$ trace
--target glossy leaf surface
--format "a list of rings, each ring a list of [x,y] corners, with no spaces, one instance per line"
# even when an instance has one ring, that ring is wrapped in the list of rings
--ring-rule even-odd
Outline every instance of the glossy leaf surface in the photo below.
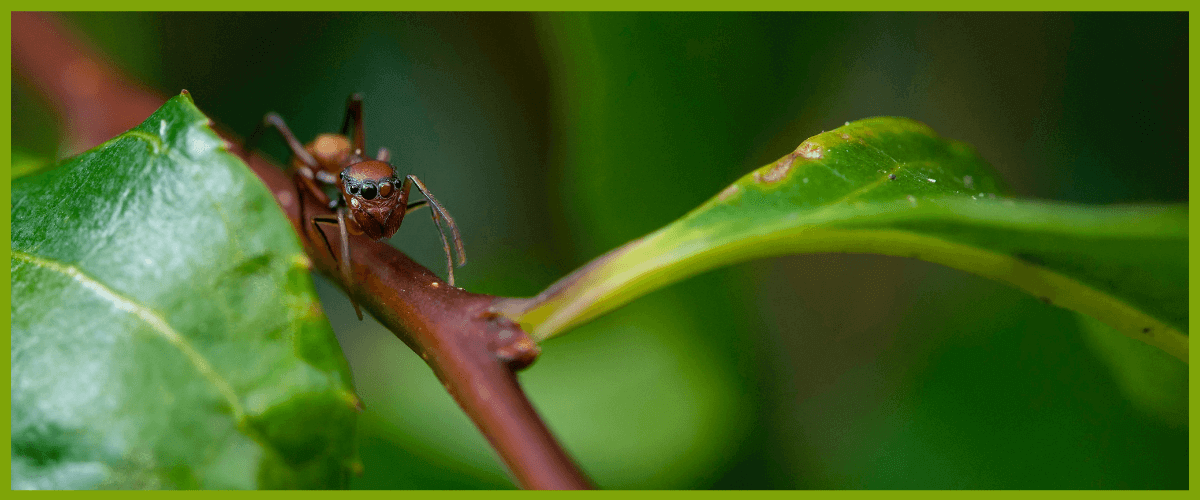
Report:
[[[357,401],[345,359],[315,297],[307,262],[291,227],[266,188],[240,160],[228,152],[186,92],[169,101],[141,125],[46,172],[13,181],[11,262],[12,284],[11,396],[12,488],[86,489],[91,488],[344,488],[356,463],[354,444]]]
[[[1007,198],[1006,189],[990,166],[966,145],[941,138],[925,125],[903,118],[875,118],[858,121],[811,138],[788,155],[749,174],[679,220],[604,255],[555,284],[535,298],[508,301],[497,308],[520,321],[538,339],[548,338],[662,286],[716,267],[755,258],[796,253],[848,252],[904,256],[942,264],[1011,284],[1052,304],[1094,316],[1124,333],[1187,361],[1187,210],[1183,205],[1129,206],[1085,206]]]

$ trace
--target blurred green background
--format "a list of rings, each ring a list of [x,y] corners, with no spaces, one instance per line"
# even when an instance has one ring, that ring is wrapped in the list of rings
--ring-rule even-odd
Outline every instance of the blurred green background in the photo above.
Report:
[[[872,115],[902,115],[925,122],[944,136],[974,144],[1021,196],[1088,203],[1187,202],[1188,17],[1186,13],[1013,14],[675,13],[535,14],[516,13],[314,14],[230,13],[78,13],[68,21],[127,71],[169,96],[186,87],[204,112],[245,137],[267,111],[278,111],[302,140],[339,127],[346,95],[363,91],[368,148],[389,147],[400,170],[420,176],[460,223],[470,261],[456,276],[469,291],[529,296],[590,259],[677,218],[750,170],[786,154],[811,135]],[[973,275],[910,259],[856,255],[814,255],[754,262],[708,273],[657,292],[543,345],[543,357],[519,376],[548,423],[585,470],[603,488],[1188,488],[1187,366],[1092,321]],[[351,364],[365,407],[359,434],[365,473],[352,483],[355,488],[512,488],[497,458],[419,358],[371,319],[359,323],[342,293],[318,276],[318,291]],[[56,123],[17,72],[13,77],[14,167],[36,164],[57,155]],[[391,242],[433,270],[441,269],[441,245],[427,217],[409,220]],[[283,141],[269,139],[266,152],[285,160]]]

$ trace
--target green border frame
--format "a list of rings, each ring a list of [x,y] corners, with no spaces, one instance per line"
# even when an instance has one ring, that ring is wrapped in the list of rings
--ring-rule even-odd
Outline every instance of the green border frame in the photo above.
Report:
[[[599,0],[569,2],[559,1],[460,1],[441,2],[358,2],[352,10],[481,11],[627,11],[746,11],[834,10],[838,11],[903,10],[927,11],[950,10],[998,11],[1067,10],[1105,11],[1189,11],[1189,32],[1198,29],[1198,21],[1190,16],[1190,3],[1172,0],[1135,3],[1071,1],[1046,2],[1022,1],[994,1],[970,4],[966,10],[963,3],[940,1],[905,2],[902,6],[892,2],[875,1],[841,4],[771,0],[753,0],[738,2],[718,2]],[[5,39],[9,41],[9,50],[5,52],[5,59],[11,69],[11,11],[174,10],[327,11],[332,4],[307,1],[254,1],[252,8],[245,2],[220,1],[207,3],[203,6],[183,4],[181,9],[155,9],[162,4],[145,1],[121,1],[104,4],[102,9],[95,3],[73,1],[14,2],[4,23]],[[1069,492],[974,491],[966,493],[973,498],[1020,495],[1086,497],[1096,496],[1130,498],[1143,495],[1174,496],[1186,493],[1177,491],[1159,492]],[[1200,105],[1195,98],[1198,45],[1195,39],[1189,39],[1189,150],[1196,145],[1198,136],[1196,115]],[[917,491],[895,492],[802,492],[752,492],[757,497],[804,494],[826,497],[836,495],[841,498],[882,495],[895,496],[959,495],[963,492],[931,492]],[[11,166],[12,100],[7,98],[2,104],[5,116],[4,135],[0,140],[7,160],[3,165],[4,176],[10,177]],[[9,246],[4,254],[11,260],[11,183],[0,188],[5,216],[0,223]],[[519,495],[523,492],[422,492],[415,493],[422,498],[457,498],[468,495]],[[716,495],[727,497],[745,492],[626,492],[615,493],[623,496],[664,495]],[[1189,487],[1197,480],[1196,445],[1200,438],[1196,433],[1189,433]],[[1194,422],[1196,412],[1197,374],[1189,371],[1189,422]],[[11,270],[5,269],[2,290],[8,315],[11,319]],[[1200,272],[1195,265],[1200,248],[1189,247],[1189,277],[1192,282],[1200,281]],[[1189,156],[1189,189],[1194,192],[1200,187],[1195,160]],[[76,494],[108,496],[161,494],[160,492],[93,492]],[[391,493],[354,491],[343,494],[380,498]],[[614,493],[557,492],[553,493],[530,493],[538,495],[589,495]],[[1196,228],[1196,207],[1189,206],[1189,230]],[[287,492],[289,496],[327,495],[329,492]],[[12,96],[12,73],[4,86],[6,94]],[[1190,295],[1190,311],[1195,312],[1198,301],[1196,295]],[[11,465],[2,472],[11,486]],[[1189,294],[1197,288],[1189,285]],[[238,496],[256,493],[238,492]],[[41,496],[47,493],[28,493]]]

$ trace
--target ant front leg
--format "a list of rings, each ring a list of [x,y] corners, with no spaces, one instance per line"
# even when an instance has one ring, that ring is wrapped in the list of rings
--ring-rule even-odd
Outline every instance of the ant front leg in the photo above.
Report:
[[[315,198],[321,204],[327,206],[331,209],[336,209],[337,206],[336,201],[332,201],[326,193],[319,187],[314,179],[310,176],[312,172],[311,169],[302,169],[293,174],[293,181],[295,185],[297,194],[297,201],[299,208],[299,221],[307,221],[305,197],[306,192]],[[321,233],[323,237],[325,233]]]
[[[280,115],[272,112],[266,114],[249,138],[244,142],[244,149],[248,157],[254,145],[260,137],[267,127],[274,127],[279,132],[286,142],[293,155],[298,158],[307,166],[314,171],[318,169],[318,164],[315,158],[304,148],[302,144],[290,130]]]
[[[254,145],[268,127],[274,127],[280,134],[288,145],[293,155],[304,164],[295,175],[294,182],[297,188],[297,201],[299,205],[300,221],[306,220],[306,214],[304,200],[304,192],[307,191],[323,203],[328,203],[328,197],[316,184],[313,180],[316,172],[320,172],[316,159],[306,150],[287,125],[279,114],[271,112],[266,114],[244,145],[244,149],[248,157]]]
[[[352,138],[352,153],[360,156],[365,149],[365,134],[363,126],[363,101],[361,93],[355,93],[348,98],[347,105],[346,114],[343,121],[341,135],[346,136],[352,123],[354,128],[354,134]]]
[[[337,209],[337,216],[317,216],[312,219],[312,223],[323,239],[331,255],[338,261],[347,295],[360,321],[364,319],[360,308],[353,296],[352,289],[352,279],[350,271],[350,260],[349,237],[345,219],[347,210],[344,206]],[[320,225],[321,223],[330,224],[335,224],[339,227],[340,245],[341,253],[340,257],[334,253],[326,235]]]
[[[428,200],[422,200],[417,202],[409,203],[406,207],[405,214],[406,216],[419,209],[425,207],[429,205]]]
[[[415,175],[407,175],[401,189],[404,199],[414,184],[424,196],[428,205],[431,207],[431,216],[439,232],[447,258],[448,278],[448,284],[454,287],[454,262],[449,243],[440,220],[444,219],[451,230],[455,249],[459,258],[457,263],[460,267],[465,264],[466,258],[461,236],[453,219],[432,194]],[[426,203],[418,202],[407,205],[405,214],[425,206]]]

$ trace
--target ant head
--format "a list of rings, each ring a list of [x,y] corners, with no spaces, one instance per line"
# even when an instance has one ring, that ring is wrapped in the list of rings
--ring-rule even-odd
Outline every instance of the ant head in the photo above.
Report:
[[[376,240],[393,236],[404,217],[408,194],[400,189],[401,180],[397,177],[394,168],[386,162],[375,160],[365,160],[351,165],[342,170],[339,178],[343,195],[355,221],[369,237]]]

